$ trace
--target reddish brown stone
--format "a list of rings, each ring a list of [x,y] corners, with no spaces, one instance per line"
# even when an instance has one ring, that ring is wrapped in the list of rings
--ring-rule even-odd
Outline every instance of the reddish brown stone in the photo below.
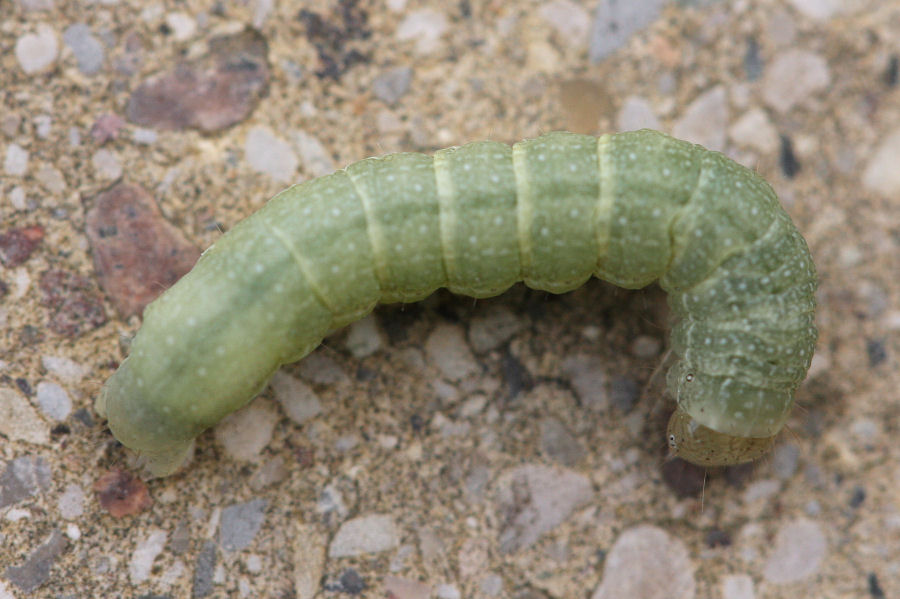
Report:
[[[39,285],[43,293],[42,303],[52,311],[49,328],[59,334],[69,337],[74,337],[88,330],[94,329],[105,323],[107,319],[101,299],[95,287],[90,280],[76,273],[60,269],[51,269],[41,275]]]
[[[194,265],[200,254],[199,250],[189,243],[177,228],[164,219],[157,205],[145,190],[137,186],[120,183],[97,196],[93,205],[86,217],[86,229],[92,248],[95,268],[101,285],[121,315],[128,316],[141,313],[144,307],[175,282]]]
[[[93,139],[101,145],[117,138],[121,129],[125,124],[124,119],[115,113],[101,115],[94,123],[91,128],[90,133]]]
[[[153,503],[146,485],[143,481],[126,471],[115,469],[106,473],[93,483],[93,489],[97,494],[100,505],[114,517],[119,518],[130,515],[135,515],[149,508]]]
[[[10,230],[0,235],[0,261],[9,268],[17,267],[26,261],[44,238],[44,229],[39,224]]]
[[[212,132],[226,128],[246,118],[267,90],[269,71],[267,60],[268,47],[265,38],[255,30],[247,29],[238,34],[215,37],[210,40],[208,53],[202,57],[177,64],[174,69],[153,76],[143,82],[131,95],[126,111],[127,120],[137,124],[162,129],[176,129],[195,128],[205,132]]]

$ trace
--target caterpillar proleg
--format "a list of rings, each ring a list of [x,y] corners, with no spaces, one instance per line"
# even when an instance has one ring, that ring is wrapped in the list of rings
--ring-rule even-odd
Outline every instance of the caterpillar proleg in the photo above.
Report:
[[[188,274],[145,309],[143,323],[128,356],[103,387],[96,405],[118,440],[145,455],[152,473],[165,476],[178,468],[196,435],[253,399],[280,365],[298,360],[314,349],[326,334],[369,313],[378,302],[416,301],[442,287],[477,298],[496,295],[518,282],[556,294],[575,289],[593,275],[630,289],[657,281],[667,294],[675,322],[670,341],[676,360],[666,376],[669,390],[678,403],[667,437],[674,453],[704,465],[746,462],[764,453],[789,416],[796,389],[808,371],[817,335],[814,319],[816,275],[808,247],[765,180],[724,156],[650,130],[598,137],[556,132],[510,146],[484,141],[438,151],[433,157],[406,152],[363,160],[339,171],[286,189],[212,245]]]

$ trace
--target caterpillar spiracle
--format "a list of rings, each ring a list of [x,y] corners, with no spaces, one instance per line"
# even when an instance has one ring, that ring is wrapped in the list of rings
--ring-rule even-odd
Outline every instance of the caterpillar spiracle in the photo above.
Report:
[[[817,336],[814,320],[816,275],[807,245],[765,180],[722,155],[648,129],[599,137],[556,132],[510,145],[486,141],[440,150],[433,155],[401,153],[362,160],[334,173],[287,188],[206,250],[192,271],[146,308],[142,325],[125,360],[102,388],[96,406],[119,442],[143,454],[152,473],[161,477],[179,468],[197,435],[252,399],[280,365],[298,360],[314,349],[328,333],[368,314],[379,302],[414,302],[442,287],[477,299],[499,294],[517,282],[556,294],[575,289],[593,275],[629,289],[659,281],[675,318],[670,342],[675,361],[667,373],[667,387],[678,403],[667,433],[672,452],[701,465],[724,465],[752,460],[767,452],[791,411],[796,389],[807,373]]]

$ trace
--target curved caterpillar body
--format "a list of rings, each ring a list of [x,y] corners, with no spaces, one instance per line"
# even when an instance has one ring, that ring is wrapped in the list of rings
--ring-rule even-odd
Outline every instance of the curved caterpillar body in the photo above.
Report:
[[[813,320],[816,277],[808,248],[769,186],[754,173],[719,154],[650,130],[596,137],[557,132],[513,145],[482,141],[428,155],[404,153],[360,161],[339,172],[287,188],[211,246],[186,276],[145,309],[144,321],[127,358],[103,387],[96,406],[120,442],[146,455],[151,472],[164,476],[180,466],[195,436],[253,398],[280,365],[300,359],[316,347],[326,334],[369,313],[378,302],[416,302],[441,287],[476,298],[497,295],[520,280],[533,288],[561,294],[580,285],[593,275],[631,289],[659,280],[677,320],[670,339],[677,360],[667,374],[668,388],[678,403],[667,437],[675,454],[705,465],[747,462],[766,451],[789,415],[795,390],[808,370],[817,334]]]

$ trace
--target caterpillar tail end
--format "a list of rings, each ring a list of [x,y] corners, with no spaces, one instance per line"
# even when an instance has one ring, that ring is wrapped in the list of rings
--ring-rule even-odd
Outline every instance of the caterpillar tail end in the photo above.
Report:
[[[670,418],[667,431],[667,439],[671,457],[678,457],[700,466],[710,467],[735,465],[756,460],[771,451],[776,435],[758,438],[734,436],[716,431],[699,423],[678,406]]]

